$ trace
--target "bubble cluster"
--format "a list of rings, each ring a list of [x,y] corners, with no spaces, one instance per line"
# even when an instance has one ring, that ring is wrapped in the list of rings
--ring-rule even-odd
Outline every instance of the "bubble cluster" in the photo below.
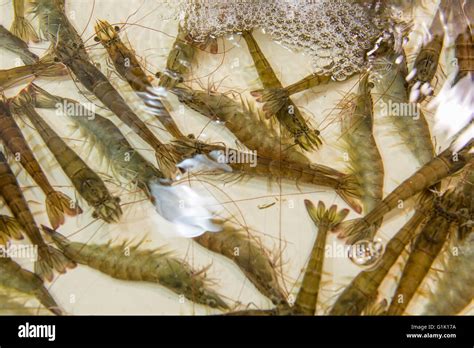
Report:
[[[220,37],[225,35],[259,28],[271,36],[276,41],[293,50],[301,50],[312,58],[314,73],[322,75],[330,75],[336,80],[343,80],[349,76],[364,69],[367,65],[366,52],[372,48],[376,39],[380,36],[385,23],[382,17],[375,16],[365,7],[357,2],[342,0],[239,0],[235,1],[215,0],[187,0],[180,5],[181,21],[184,27],[196,41],[204,41],[210,37]]]

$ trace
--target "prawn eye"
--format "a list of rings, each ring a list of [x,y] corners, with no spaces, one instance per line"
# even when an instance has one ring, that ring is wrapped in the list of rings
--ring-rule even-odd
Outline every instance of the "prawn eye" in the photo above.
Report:
[[[368,85],[369,88],[371,89],[375,87],[375,84],[373,82],[369,82]]]
[[[115,26],[114,29],[117,33],[118,32],[120,31],[120,27],[119,26]]]
[[[53,58],[54,62],[59,63],[60,61],[61,60],[57,57],[55,57]]]
[[[95,35],[94,40],[95,42],[99,42],[101,40],[96,36]]]

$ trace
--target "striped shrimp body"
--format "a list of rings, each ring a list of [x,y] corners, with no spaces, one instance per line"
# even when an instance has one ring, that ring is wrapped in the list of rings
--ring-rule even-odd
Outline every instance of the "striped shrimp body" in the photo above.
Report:
[[[39,42],[40,40],[36,32],[33,27],[30,23],[25,17],[25,2],[28,2],[28,0],[13,0],[14,14],[14,19],[10,29],[12,33],[27,42],[31,41],[35,42]]]
[[[82,212],[81,208],[75,206],[75,202],[70,198],[61,192],[54,190],[35,157],[20,129],[16,123],[6,105],[0,101],[0,138],[12,154],[14,154],[18,157],[21,164],[40,187],[46,196],[46,209],[49,220],[54,229],[65,223],[65,215],[74,216]]]
[[[329,315],[360,315],[377,297],[378,289],[390,270],[404,250],[406,246],[414,237],[421,226],[428,216],[427,212],[431,210],[432,199],[431,198],[424,202],[422,206],[416,210],[414,214],[409,220],[386,245],[384,254],[373,269],[361,271],[344,290],[338,298],[331,309]]]
[[[184,136],[179,129],[168,111],[160,100],[155,98],[151,101],[147,96],[149,91],[152,87],[151,83],[148,77],[141,67],[135,55],[121,40],[118,34],[119,28],[113,27],[106,21],[99,20],[95,27],[96,37],[96,41],[100,41],[107,51],[109,56],[113,63],[116,70],[122,78],[124,78],[138,95],[141,98],[148,104],[152,103],[154,109],[158,109],[155,113],[163,124],[173,137],[178,138],[183,138]]]
[[[223,224],[223,231],[216,233],[207,232],[193,239],[207,249],[233,260],[247,277],[261,293],[267,297],[275,304],[287,304],[287,298],[279,283],[274,267],[271,263],[267,254],[263,248],[259,246],[245,235],[242,231],[238,231],[227,224]]]
[[[15,176],[10,167],[3,153],[0,151],[0,194],[4,199],[7,205],[10,209],[14,217],[30,240],[38,249],[38,258],[35,262],[34,268],[36,273],[42,278],[51,281],[53,277],[53,269],[60,273],[65,273],[66,268],[75,266],[57,250],[51,247],[47,246],[34,219],[32,214],[29,209],[27,202],[17,181]]]
[[[81,38],[69,21],[65,14],[64,0],[36,0],[35,12],[38,16],[42,30],[50,41],[55,43],[52,47],[56,58],[70,69],[85,88],[91,92],[123,122],[154,149],[160,169],[167,177],[172,178],[177,172],[176,164],[180,161],[175,154],[171,153],[169,148],[159,141],[142,120],[136,115],[123,98],[107,79],[90,60]]]
[[[112,196],[102,180],[54,131],[42,118],[34,109],[30,90],[23,90],[14,100],[15,107],[30,119],[34,126],[49,149],[53,154],[61,167],[79,193],[94,210],[92,216],[95,218],[100,218],[109,223],[116,222],[120,219],[122,212],[119,202],[121,198]]]
[[[456,212],[459,206],[455,192],[448,190],[439,201],[435,201],[435,212],[417,237],[415,243],[403,270],[399,283],[387,312],[388,315],[402,315],[422,282],[429,271],[434,261],[442,249],[446,241],[451,230],[456,225],[450,215]]]
[[[54,314],[61,315],[62,312],[57,304],[45,287],[42,280],[35,274],[24,269],[14,261],[8,257],[0,257],[0,286],[4,287],[8,289],[13,289],[21,293],[36,297],[38,301]]]
[[[310,128],[297,107],[289,98],[286,105],[278,111],[275,115],[277,119],[293,138],[296,144],[305,150],[309,150],[317,148],[322,144],[318,131]],[[246,42],[262,84],[265,89],[274,88],[284,88],[281,84],[268,61],[263,54],[257,43],[250,32],[244,32],[243,36]]]
[[[425,118],[422,112],[415,103],[410,103],[408,94],[406,78],[407,74],[407,69],[405,56],[390,51],[386,54],[380,54],[374,58],[373,65],[370,75],[370,79],[374,84],[377,94],[375,94],[377,102],[381,105],[381,112],[384,117],[388,117],[393,124],[403,142],[418,161],[421,166],[429,162],[434,157],[434,148],[432,144],[429,127]]]
[[[179,295],[183,295],[193,302],[209,306],[213,308],[227,309],[227,306],[217,293],[207,287],[205,278],[192,270],[190,266],[183,261],[170,257],[168,253],[157,250],[139,250],[139,245],[132,246],[125,243],[121,245],[113,246],[109,243],[104,245],[89,245],[70,241],[55,231],[43,226],[43,230],[50,235],[57,246],[70,258],[76,262],[93,268],[116,279],[131,281],[141,281],[159,284],[165,287]]]
[[[349,209],[343,209],[338,211],[336,205],[332,205],[330,209],[327,209],[321,200],[316,208],[310,200],[305,200],[305,204],[309,215],[318,228],[318,234],[312,250],[300,290],[295,301],[295,312],[300,314],[309,315],[315,315],[324,262],[324,258],[327,233],[340,223],[349,213]]]
[[[30,51],[28,45],[21,39],[9,31],[4,27],[0,24],[0,47],[4,48],[16,54],[20,57],[24,64],[31,65],[37,63],[40,58],[35,54]]]
[[[84,117],[68,114],[74,123],[84,134],[98,151],[109,160],[110,166],[116,175],[136,183],[139,188],[145,192],[147,196],[151,199],[149,184],[164,179],[164,175],[142,156],[139,152],[134,149],[116,125],[111,121],[97,114],[92,118],[88,117]],[[73,100],[51,95],[46,91],[35,85],[31,85],[35,107],[40,108],[54,108],[57,103],[63,104],[66,103],[77,106],[73,110],[81,110],[80,104]]]
[[[343,109],[344,115],[342,115],[341,127],[346,151],[349,155],[350,172],[359,184],[361,191],[361,200],[364,206],[364,213],[370,212],[383,198],[384,169],[382,159],[373,135],[373,124],[374,118],[373,111],[373,107],[367,75],[359,82],[359,89],[353,101],[349,105],[349,113],[346,112],[346,108]]]
[[[457,59],[458,71],[453,84],[455,84],[465,76],[471,73],[471,80],[474,79],[474,40],[473,35],[469,26],[467,26],[464,32],[460,33],[457,37],[455,41],[455,55]]]
[[[165,70],[159,74],[160,79],[159,86],[171,90],[184,80],[184,76],[188,73],[195,55],[195,48],[189,41],[187,37],[188,36],[184,29],[179,25],[178,31],[178,35],[168,56]]]
[[[428,296],[428,303],[424,310],[424,315],[456,315],[460,313],[471,303],[474,296],[474,274],[472,271],[472,265],[474,265],[474,242],[472,236],[464,241],[457,240],[452,247],[447,250],[443,264],[444,270],[437,275],[434,290]],[[452,250],[457,251],[454,255]]]
[[[432,93],[432,87],[428,89],[427,93],[421,94],[417,91],[422,87],[429,86],[431,82],[436,74],[439,63],[440,54],[443,48],[444,36],[445,37],[442,18],[448,16],[448,10],[449,0],[442,0],[437,11],[430,27],[429,31],[433,36],[429,42],[423,45],[417,55],[413,66],[413,70],[410,76],[410,80],[408,84],[408,89],[413,96],[416,92],[417,98],[416,97],[417,102],[421,102],[425,99],[427,95]]]
[[[418,193],[432,186],[440,181],[444,178],[457,172],[469,163],[473,161],[474,155],[469,153],[474,143],[473,139],[457,153],[454,153],[448,148],[417,171],[411,176],[403,182],[388,195],[371,211],[366,216],[362,218],[349,221],[341,227],[341,237],[347,238],[347,243],[352,244],[362,239],[373,238],[376,231],[374,227],[383,217],[386,214],[395,208],[400,203],[412,197]]]
[[[278,136],[258,115],[257,111],[252,109],[250,104],[246,105],[244,101],[239,102],[224,94],[195,90],[188,88],[175,88],[174,92],[177,94],[179,101],[213,121],[220,121],[225,122],[226,127],[230,130],[243,145],[252,150],[256,150],[261,156],[278,159],[285,159],[306,164],[310,163],[307,157],[293,147],[290,142]],[[282,151],[276,151],[282,147]]]
[[[327,84],[332,80],[330,75],[320,76],[322,75],[311,74],[289,86],[282,88],[272,88],[255,90],[251,92],[251,95],[256,98],[257,102],[264,103],[263,110],[267,113],[271,115],[277,114],[289,101],[289,97],[294,94],[310,89],[316,86]]]
[[[4,70],[0,70],[0,90],[4,90],[16,85],[25,81],[25,79],[41,77],[53,77],[64,76],[67,72],[62,64],[57,63],[52,60],[50,55],[45,55],[41,60],[30,65],[26,65]]]
[[[327,173],[332,170],[328,167],[310,164],[308,165],[294,162],[278,160],[257,155],[254,159],[254,163],[234,163],[225,157],[225,153],[234,153],[245,158],[245,154],[240,155],[238,150],[228,148],[218,145],[210,145],[190,139],[173,142],[177,152],[181,153],[183,157],[192,157],[197,154],[202,154],[209,155],[214,158],[218,152],[217,161],[227,163],[232,168],[233,172],[239,175],[262,177],[271,179],[276,178],[286,179],[293,182],[310,184],[333,188],[340,197],[353,209],[359,214],[362,210],[359,202],[360,196],[360,190],[358,184],[351,175],[334,175]]]

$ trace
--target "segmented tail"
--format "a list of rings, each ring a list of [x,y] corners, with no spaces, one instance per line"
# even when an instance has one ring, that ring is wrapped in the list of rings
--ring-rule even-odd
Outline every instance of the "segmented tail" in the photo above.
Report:
[[[39,249],[38,259],[35,263],[34,269],[36,274],[44,280],[51,282],[54,276],[53,271],[54,270],[61,274],[64,274],[68,268],[74,268],[76,265],[76,263],[67,258],[63,253],[58,250],[50,246],[46,246]]]
[[[332,205],[328,210],[322,201],[318,202],[317,209],[310,200],[305,200],[305,205],[309,215],[319,230],[316,240],[313,247],[301,287],[295,302],[295,307],[298,313],[309,315],[315,315],[323,267],[325,248],[327,233],[341,223],[348,214],[350,210],[344,209],[338,211],[336,205]]]
[[[156,152],[156,159],[160,170],[166,178],[174,179],[179,172],[179,170],[176,165],[180,162],[182,158],[178,152],[175,147],[168,144],[161,145],[161,150]]]
[[[22,231],[20,224],[12,217],[4,215],[0,215],[0,245],[6,244],[10,239],[21,240],[24,238],[21,231]]]
[[[55,191],[47,195],[46,200],[46,211],[50,222],[53,229],[57,229],[59,226],[64,224],[65,220],[64,214],[71,216],[75,216],[83,212],[81,208],[70,198],[66,195],[59,191]]]
[[[257,102],[264,103],[262,110],[263,110],[267,118],[269,118],[274,115],[284,107],[288,102],[289,94],[287,89],[283,88],[273,88],[269,89],[261,89],[250,92],[252,96],[255,97]]]
[[[24,17],[15,15],[14,20],[11,26],[10,31],[15,35],[22,39],[23,41],[28,42],[32,41],[36,43],[40,41],[39,37],[35,30],[29,21]]]
[[[342,178],[342,183],[339,188],[336,189],[336,191],[341,198],[356,212],[359,214],[362,212],[362,207],[359,199],[361,196],[361,190],[357,180],[352,175],[348,175]]]

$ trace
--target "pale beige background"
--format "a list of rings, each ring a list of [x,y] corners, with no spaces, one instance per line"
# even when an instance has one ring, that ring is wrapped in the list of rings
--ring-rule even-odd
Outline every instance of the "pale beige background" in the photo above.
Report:
[[[205,187],[213,192],[221,203],[219,209],[223,216],[234,216],[234,221],[249,227],[271,252],[284,276],[283,285],[294,296],[301,280],[301,273],[313,244],[316,230],[306,213],[303,200],[310,199],[315,202],[322,200],[328,205],[335,203],[341,206],[346,206],[332,191],[306,185],[297,186],[287,182],[280,187],[274,182],[271,187],[261,180],[255,180],[225,185],[217,181],[211,181],[217,189],[203,183],[193,182],[193,187]],[[184,258],[197,269],[212,264],[206,275],[215,281],[215,287],[227,300],[230,305],[240,308],[269,308],[272,304],[249,283],[235,265],[223,257],[210,253],[191,241],[169,235],[165,221],[157,215],[148,201],[125,206],[121,224],[106,225],[98,221],[92,223],[89,210],[76,219],[70,219],[59,231],[77,241],[103,243],[109,240],[140,239],[146,235],[147,240],[143,247],[151,248],[165,245],[178,256]],[[163,69],[177,30],[177,21],[166,19],[173,17],[173,0],[167,5],[161,1],[115,0],[76,0],[67,2],[68,16],[86,43],[95,62],[100,63],[103,72],[108,72],[104,48],[93,41],[93,25],[96,19],[105,19],[112,23],[128,23],[121,34],[123,39],[128,38],[140,59],[152,73]],[[49,290],[68,314],[208,314],[217,312],[189,302],[180,303],[177,295],[157,285],[116,280],[84,266],[78,267],[55,280]],[[193,77],[200,78],[204,86],[220,83],[220,91],[236,90],[248,97],[248,91],[259,87],[258,78],[244,42],[237,36],[225,41],[226,54],[213,56],[201,52],[194,66]],[[385,193],[389,192],[417,168],[417,164],[396,135],[390,134],[391,126],[378,118],[375,129],[376,137],[385,164]],[[325,120],[324,125],[338,113],[333,109],[339,99],[356,84],[357,78],[338,84],[332,84],[296,95],[293,100],[311,117],[315,126]],[[293,83],[311,72],[310,59],[304,55],[288,51],[258,31],[255,36],[284,85]],[[338,293],[360,269],[344,257],[328,257],[325,263],[324,285],[318,312],[322,314]],[[338,145],[339,125],[334,123],[322,131],[326,145],[317,153],[311,155],[314,160],[344,170],[343,151]],[[170,102],[174,107],[173,115],[184,132],[198,134],[207,122],[203,117],[187,109],[181,113],[175,99],[170,97]],[[79,153],[87,155],[86,147],[78,132],[72,135],[63,117],[59,122],[53,111],[40,112],[58,130]],[[51,92],[85,101],[72,81],[68,78],[60,80],[37,80],[38,84]],[[396,210],[390,214],[379,234],[384,243],[411,215],[409,204],[402,211]],[[44,196],[38,188],[25,190],[39,223],[47,223],[43,204]],[[426,1],[427,11],[417,10],[415,28],[408,50],[418,42],[421,23],[430,21],[436,1]],[[224,141],[233,146],[236,139],[221,127],[212,125],[205,129],[203,139],[209,141]],[[55,184],[69,186],[65,190],[72,195],[73,191],[67,179],[57,166],[49,167],[51,181]],[[12,20],[12,1],[5,1],[0,4],[2,14],[0,23],[8,28]],[[137,110],[141,104],[122,80],[114,78],[114,82]],[[16,64],[15,56],[2,50],[0,57],[0,68],[9,68]],[[120,192],[115,185],[108,186],[120,194],[123,202],[143,201],[143,195]],[[43,160],[51,162],[51,156],[36,135],[32,140]],[[153,156],[149,148],[134,135],[130,135],[131,141],[153,162]],[[106,167],[101,166],[96,153],[92,152],[87,163],[106,176]],[[156,128],[157,124],[151,116],[141,113],[161,138],[166,141],[167,135]],[[383,287],[382,295],[390,297],[395,285],[392,278]],[[32,50],[40,54],[48,47],[48,43],[32,44]],[[418,313],[423,299],[418,297],[408,311]],[[33,183],[23,171],[19,177],[24,186]],[[343,245],[332,235],[327,242],[339,247]],[[277,203],[266,209],[259,209],[258,205]],[[8,96],[14,95],[19,89],[8,90]],[[449,56],[443,56],[443,62],[449,61]],[[348,218],[358,217],[354,212]]]

